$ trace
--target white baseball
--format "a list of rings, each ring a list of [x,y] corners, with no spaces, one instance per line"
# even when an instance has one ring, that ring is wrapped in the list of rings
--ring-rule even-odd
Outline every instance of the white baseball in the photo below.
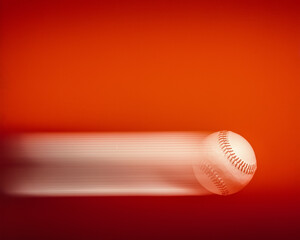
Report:
[[[194,166],[194,172],[201,185],[211,192],[220,195],[228,195],[237,192],[247,185],[252,178],[255,172],[257,167],[255,154],[250,144],[242,136],[230,131],[221,131],[209,135],[203,142],[203,156],[201,162],[195,165]]]

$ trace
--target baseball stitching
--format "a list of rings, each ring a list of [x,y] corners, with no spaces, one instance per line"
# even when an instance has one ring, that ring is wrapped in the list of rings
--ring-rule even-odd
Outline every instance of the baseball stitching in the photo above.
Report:
[[[222,179],[212,167],[206,164],[202,163],[199,167],[201,171],[209,177],[212,182],[220,192],[223,195],[228,195],[229,193],[228,189],[225,183]]]
[[[236,155],[229,142],[228,137],[228,131],[220,131],[218,137],[218,142],[221,149],[225,155],[228,160],[230,161],[233,166],[242,172],[246,174],[254,174],[254,173],[256,169],[256,164],[249,164],[244,161]]]

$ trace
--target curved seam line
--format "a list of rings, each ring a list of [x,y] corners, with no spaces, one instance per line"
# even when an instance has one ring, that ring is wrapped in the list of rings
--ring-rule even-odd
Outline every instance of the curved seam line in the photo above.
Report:
[[[206,174],[221,193],[223,195],[228,195],[229,193],[228,189],[225,183],[221,177],[216,173],[212,167],[204,163],[200,165],[200,170]]]
[[[227,158],[233,166],[242,172],[246,174],[254,174],[254,173],[256,169],[256,164],[249,164],[247,163],[237,156],[228,140],[228,131],[220,131],[218,137],[218,142],[221,149]]]

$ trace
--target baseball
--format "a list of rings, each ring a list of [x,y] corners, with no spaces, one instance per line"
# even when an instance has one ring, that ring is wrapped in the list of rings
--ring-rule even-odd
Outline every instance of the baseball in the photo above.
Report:
[[[255,172],[257,167],[255,154],[250,144],[242,136],[230,131],[220,131],[209,135],[203,140],[202,147],[203,155],[200,162],[194,165],[194,171],[197,178],[201,185],[211,192],[220,195],[226,195],[235,193],[241,190],[245,186],[247,185],[252,178]]]
[[[12,158],[22,163],[10,166],[5,175],[5,192],[16,194],[49,195],[57,196],[66,195],[206,195],[213,194],[226,195],[240,191],[251,179],[256,169],[256,162],[254,153],[249,143],[241,136],[229,131],[221,131],[209,135],[203,132],[174,132],[132,133],[40,133],[20,135],[11,140]]]

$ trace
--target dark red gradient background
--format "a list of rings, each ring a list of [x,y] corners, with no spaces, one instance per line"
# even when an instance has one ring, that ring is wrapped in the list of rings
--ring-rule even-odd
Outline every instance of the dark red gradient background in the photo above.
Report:
[[[241,134],[252,144],[257,156],[258,170],[253,180],[243,191],[232,196],[188,197],[18,198],[0,196],[0,239],[210,239],[214,238],[263,239],[287,239],[299,237],[300,212],[299,203],[299,160],[300,26],[300,5],[298,1],[154,1],[26,0],[1,0],[0,78],[1,130],[3,134],[39,131],[114,131],[215,130],[228,129]]]

